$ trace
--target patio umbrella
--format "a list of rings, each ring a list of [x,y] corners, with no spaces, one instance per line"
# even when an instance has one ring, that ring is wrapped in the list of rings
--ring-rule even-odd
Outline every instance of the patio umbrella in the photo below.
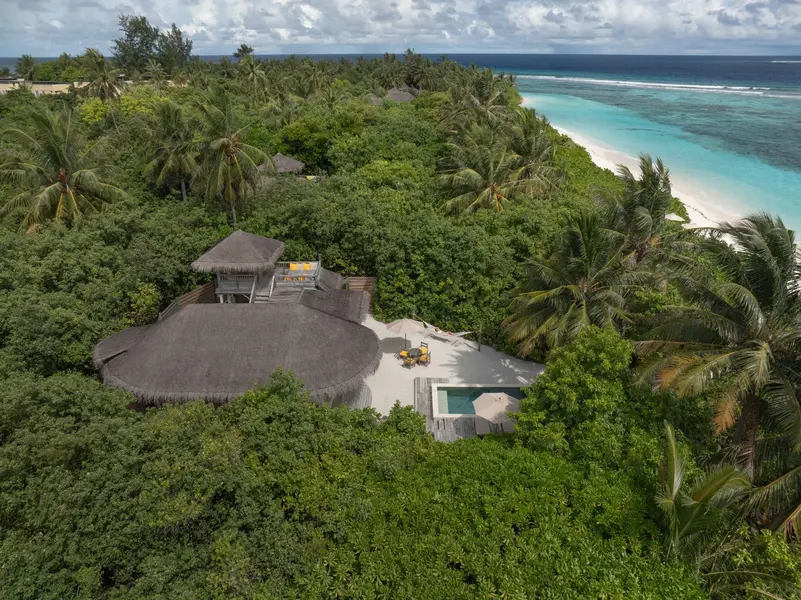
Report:
[[[472,403],[477,416],[495,424],[499,425],[501,430],[509,432],[514,429],[514,421],[508,416],[508,412],[518,412],[520,404],[518,400],[505,393],[488,392],[481,395]]]
[[[399,319],[388,324],[387,329],[393,333],[404,334],[404,339],[406,342],[406,334],[413,333],[422,333],[425,329],[425,324],[419,321],[408,319]]]

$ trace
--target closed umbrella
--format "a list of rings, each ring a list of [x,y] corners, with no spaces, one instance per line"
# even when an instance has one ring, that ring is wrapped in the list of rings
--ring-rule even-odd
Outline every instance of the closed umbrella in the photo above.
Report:
[[[510,432],[514,430],[514,422],[507,413],[519,411],[520,401],[505,393],[488,392],[481,395],[472,403],[477,416],[499,426],[500,430]]]
[[[399,319],[388,324],[387,329],[393,333],[404,334],[404,339],[406,342],[406,334],[415,333],[422,333],[425,329],[425,323],[411,319]]]

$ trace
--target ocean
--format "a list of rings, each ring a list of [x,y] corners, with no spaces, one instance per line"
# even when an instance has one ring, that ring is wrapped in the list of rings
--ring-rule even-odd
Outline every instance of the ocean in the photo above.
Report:
[[[724,202],[727,212],[744,213],[763,210],[779,214],[789,226],[801,227],[801,59],[789,57],[535,56],[496,60],[494,66],[517,74],[520,93],[553,124],[596,141],[599,145],[635,157],[643,151],[662,158],[673,173],[699,188],[713,191],[717,202]]]
[[[768,57],[561,55],[453,54],[448,57],[461,63],[493,68],[517,75],[518,89],[536,110],[556,125],[581,135],[606,148],[634,157],[643,152],[662,158],[673,173],[697,187],[714,191],[718,202],[726,203],[729,212],[744,213],[761,210],[778,213],[788,224],[801,229],[801,57]],[[326,54],[313,57],[336,60],[356,55]],[[0,64],[13,63],[14,59],[0,59]],[[202,57],[208,61],[220,57]]]

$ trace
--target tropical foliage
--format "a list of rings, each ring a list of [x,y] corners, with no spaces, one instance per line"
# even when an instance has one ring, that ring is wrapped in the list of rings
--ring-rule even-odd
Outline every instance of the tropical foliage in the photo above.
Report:
[[[64,94],[35,96],[24,88],[0,96],[0,165],[0,474],[0,595],[4,598],[298,598],[524,598],[800,598],[801,556],[795,540],[799,510],[798,299],[795,239],[778,218],[759,215],[714,230],[686,231],[672,220],[687,213],[672,195],[668,169],[656,158],[642,157],[640,168],[613,173],[596,168],[587,153],[522,104],[511,76],[413,53],[352,61],[259,60],[247,46],[214,64],[191,57],[191,40],[176,27],[162,32],[142,17],[122,16],[112,57],[94,51],[31,65],[33,78],[89,82]],[[125,327],[149,324],[170,301],[206,280],[188,268],[191,261],[232,230],[231,225],[286,241],[286,260],[319,255],[325,266],[344,275],[376,275],[372,312],[380,320],[415,316],[449,330],[473,330],[482,344],[545,361],[544,371],[525,391],[514,436],[438,444],[424,433],[420,415],[399,406],[389,415],[312,406],[289,375],[222,408],[190,403],[138,413],[125,409],[131,398],[97,383],[90,353],[97,341]],[[306,163],[301,176],[274,173],[269,158],[279,151]],[[375,102],[394,86],[412,91],[412,102]]]
[[[21,226],[23,230],[30,232],[46,221],[55,219],[71,223],[81,219],[85,214],[100,211],[104,204],[123,198],[125,194],[123,190],[106,181],[103,175],[103,167],[97,163],[92,155],[92,146],[87,145],[73,125],[73,115],[68,109],[59,113],[47,111],[36,112],[31,115],[32,127],[28,130],[9,128],[4,133],[7,138],[16,142],[15,149],[8,152],[0,166],[0,175],[17,188],[18,193],[7,200],[0,211],[0,215],[21,210],[24,214]]]

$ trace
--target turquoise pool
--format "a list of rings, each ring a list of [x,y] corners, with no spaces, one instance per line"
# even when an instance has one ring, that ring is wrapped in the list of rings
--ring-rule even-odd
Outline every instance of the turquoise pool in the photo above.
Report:
[[[472,403],[476,399],[483,393],[505,393],[517,399],[522,399],[525,395],[522,389],[509,387],[486,387],[482,386],[470,387],[452,387],[442,386],[437,389],[438,410],[440,414],[475,414]]]

